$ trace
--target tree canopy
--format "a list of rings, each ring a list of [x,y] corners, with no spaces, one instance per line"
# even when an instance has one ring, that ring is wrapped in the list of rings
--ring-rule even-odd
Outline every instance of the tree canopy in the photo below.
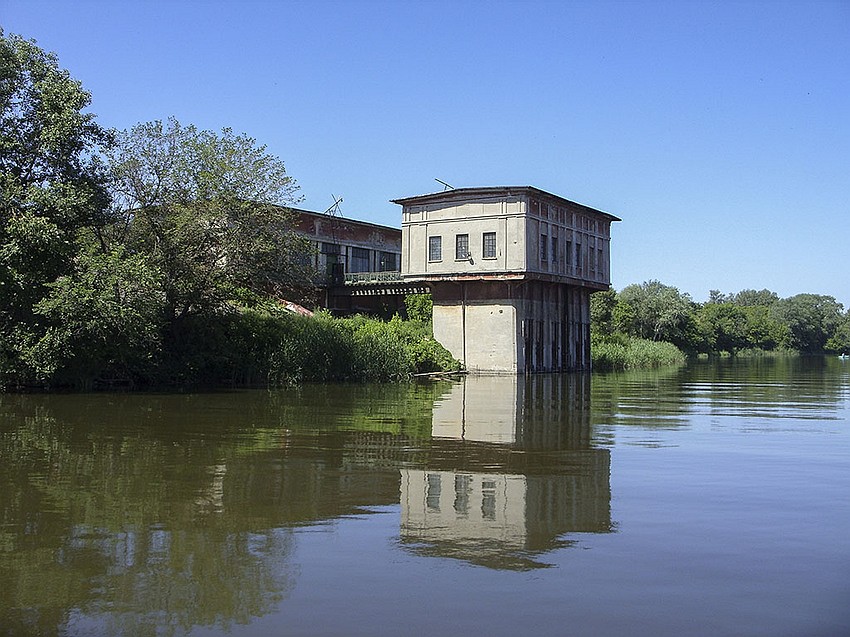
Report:
[[[5,372],[15,372],[19,351],[44,334],[35,308],[50,292],[50,285],[59,277],[72,272],[77,251],[77,235],[82,228],[99,223],[107,206],[106,178],[97,152],[109,139],[109,134],[96,123],[93,114],[84,112],[90,103],[90,94],[60,66],[55,55],[44,52],[33,42],[14,35],[6,36],[0,30],[0,341],[0,383]]]
[[[596,293],[591,297],[591,318],[594,335],[597,339],[613,338],[617,335],[670,342],[692,353],[709,353],[726,352],[734,354],[742,350],[765,350],[789,349],[805,353],[850,352],[850,314],[830,295],[801,294],[784,299],[770,290],[743,290],[737,293],[726,294],[712,289],[708,302],[702,304],[693,302],[675,288],[656,281],[649,282],[626,286],[619,294],[613,290]]]
[[[161,359],[173,359],[187,331],[198,326],[179,326],[188,316],[213,321],[239,306],[282,297],[302,302],[312,287],[310,245],[294,232],[291,205],[297,202],[298,186],[281,161],[253,139],[226,128],[217,134],[172,120],[143,123],[121,132],[104,130],[88,111],[92,96],[60,66],[55,55],[40,49],[35,42],[0,32],[0,346],[0,385],[57,382],[85,383],[94,376],[131,379],[151,378]]]
[[[302,297],[313,277],[304,257],[311,249],[306,240],[293,232],[293,215],[287,206],[297,202],[297,183],[285,170],[284,163],[251,138],[226,128],[219,134],[183,125],[173,119],[144,123],[118,134],[114,145],[107,152],[113,198],[113,222],[110,236],[102,235],[104,246],[117,239],[135,252],[147,254],[162,274],[167,320],[221,308],[222,302],[244,297],[244,292]]]

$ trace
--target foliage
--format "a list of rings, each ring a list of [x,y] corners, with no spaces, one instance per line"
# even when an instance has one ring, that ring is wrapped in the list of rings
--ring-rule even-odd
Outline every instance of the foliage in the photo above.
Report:
[[[159,275],[144,255],[126,255],[121,248],[107,254],[88,252],[78,256],[74,273],[61,277],[50,285],[51,293],[36,305],[35,312],[46,319],[47,331],[24,351],[23,362],[27,365],[30,377],[40,382],[87,385],[95,380],[130,382],[147,378],[153,369],[160,346],[160,325],[162,318],[162,298],[158,289]]]
[[[115,206],[113,224],[100,235],[104,245],[119,240],[135,251],[149,255],[153,264],[162,272],[167,317],[173,321],[189,314],[220,311],[223,303],[240,297],[246,289],[260,296],[270,295],[298,300],[309,290],[312,273],[307,266],[310,243],[292,231],[293,215],[285,205],[296,202],[297,184],[286,172],[283,162],[270,154],[252,138],[235,134],[227,127],[219,134],[182,125],[172,118],[165,124],[159,121],[140,124],[118,135],[116,144],[108,153]]]
[[[850,353],[850,309],[842,315],[835,330],[828,340],[825,346],[826,350],[832,352],[846,354]]]
[[[430,294],[410,294],[405,297],[404,301],[406,313],[408,318],[415,321],[428,322],[432,321],[433,309],[433,302]]]
[[[338,320],[323,312],[307,317],[255,309],[248,309],[228,315],[226,321],[208,321],[200,317],[191,318],[195,338],[185,342],[172,358],[182,376],[172,375],[170,380],[177,384],[283,385],[291,383],[333,381],[386,381],[401,380],[415,373],[457,370],[460,364],[430,336],[430,330],[426,324],[395,317],[387,322],[360,316]]]
[[[592,342],[592,362],[594,370],[603,371],[657,367],[667,365],[680,364],[686,360],[685,354],[671,343],[628,337],[605,339],[596,337]]]
[[[779,300],[779,296],[776,293],[766,289],[758,290],[750,289],[746,289],[737,293],[724,295],[719,290],[710,290],[709,303],[724,303],[747,307],[758,306],[769,307]]]
[[[620,292],[619,299],[628,310],[617,313],[616,327],[621,331],[643,339],[680,343],[684,342],[693,305],[689,295],[680,292],[677,288],[665,285],[655,279],[641,284],[629,285]]]
[[[789,346],[803,353],[819,353],[824,351],[828,342],[840,324],[844,307],[831,296],[811,294],[800,294],[777,302],[771,308],[771,317],[787,325],[790,332]]]
[[[99,148],[109,140],[109,136],[84,109],[90,104],[90,95],[59,66],[56,56],[43,51],[33,42],[14,35],[6,36],[0,29],[0,344],[0,381],[16,374],[24,343],[45,333],[34,314],[34,308],[47,295],[52,281],[73,271],[78,231],[99,221],[106,205],[103,170],[96,157]]]
[[[638,285],[629,285],[618,294],[612,291],[594,294],[591,303],[592,332],[598,343],[607,342],[617,336],[668,341],[692,353],[728,353],[736,356],[739,352],[791,350],[806,353],[840,352],[850,349],[848,319],[842,305],[831,296],[802,294],[782,300],[771,290],[743,290],[735,294],[724,294],[717,290],[711,290],[709,302],[700,305],[691,302],[688,296],[655,280]]]
[[[618,303],[617,293],[613,290],[607,290],[593,293],[590,298],[590,306],[591,328],[593,332],[601,334],[609,334],[613,332],[615,321],[615,313]],[[625,324],[631,320],[626,318],[620,313],[617,318]]]

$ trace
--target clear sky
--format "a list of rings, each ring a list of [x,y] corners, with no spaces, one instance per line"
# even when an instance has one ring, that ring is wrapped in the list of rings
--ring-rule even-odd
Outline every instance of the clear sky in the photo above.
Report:
[[[338,195],[344,216],[400,227],[400,208],[389,199],[442,190],[435,177],[456,187],[532,185],[623,218],[612,230],[612,276],[615,289],[656,278],[704,302],[710,290],[771,289],[783,297],[805,292],[831,295],[850,308],[850,1],[500,2],[449,2],[119,1],[0,0],[0,26],[37,41],[94,95],[91,109],[103,125],[118,128],[171,116],[205,129],[229,128],[249,134],[286,162],[287,170],[300,183],[304,208],[324,211]]]

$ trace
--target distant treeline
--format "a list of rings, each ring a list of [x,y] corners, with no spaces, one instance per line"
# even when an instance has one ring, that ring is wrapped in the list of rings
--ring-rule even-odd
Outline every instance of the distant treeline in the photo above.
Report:
[[[674,287],[653,281],[630,285],[619,292],[613,290],[593,294],[591,298],[592,338],[595,368],[641,366],[638,362],[627,361],[625,352],[632,350],[638,361],[640,351],[663,351],[647,344],[653,343],[675,346],[683,355],[745,355],[764,352],[793,352],[803,354],[836,354],[850,352],[850,313],[831,296],[804,293],[782,299],[773,291],[749,289],[727,295],[713,289],[707,302],[697,303]],[[660,360],[675,356],[668,348]]]

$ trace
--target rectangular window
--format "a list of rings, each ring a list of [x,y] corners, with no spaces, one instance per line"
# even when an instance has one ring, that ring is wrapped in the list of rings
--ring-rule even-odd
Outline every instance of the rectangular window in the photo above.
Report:
[[[441,236],[430,236],[429,239],[429,248],[428,259],[433,262],[442,260],[441,241]]]
[[[440,474],[427,473],[426,504],[427,508],[432,510],[439,511],[440,509],[441,487],[441,478]]]
[[[566,243],[565,255],[564,256],[565,262],[568,267],[571,265],[572,253],[572,242],[569,240],[567,240]]]
[[[482,258],[487,259],[496,259],[496,232],[485,232],[483,235]]]
[[[352,247],[351,250],[350,272],[355,273],[366,272],[370,271],[370,250],[363,248]]]
[[[581,260],[581,244],[577,242],[575,247],[576,251],[575,254],[576,258],[575,262],[578,269],[581,269],[582,265]]]
[[[548,261],[548,236],[545,234],[541,234],[540,237],[539,249],[540,253],[540,258],[542,262]]]
[[[379,271],[388,272],[399,271],[399,254],[388,252],[380,252]]]
[[[551,257],[552,263],[557,263],[558,259],[558,238],[554,236],[551,239]]]
[[[460,260],[469,259],[469,238],[468,234],[460,234],[456,236],[456,259]]]

